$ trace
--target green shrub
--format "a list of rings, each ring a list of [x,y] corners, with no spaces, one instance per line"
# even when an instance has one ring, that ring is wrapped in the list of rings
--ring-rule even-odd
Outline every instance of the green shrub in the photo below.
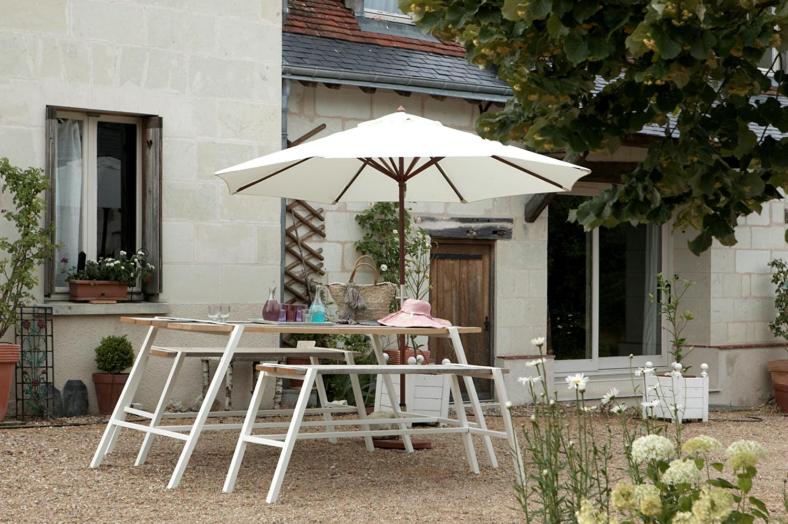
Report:
[[[124,336],[108,336],[103,338],[98,346],[95,350],[96,355],[95,360],[99,370],[108,373],[119,373],[128,368],[134,363],[134,353],[130,341]]]

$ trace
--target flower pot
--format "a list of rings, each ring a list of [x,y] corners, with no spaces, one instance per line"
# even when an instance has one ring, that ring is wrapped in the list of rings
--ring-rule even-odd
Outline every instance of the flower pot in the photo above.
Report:
[[[644,402],[654,402],[659,401],[657,405],[652,408],[643,408],[644,415],[652,415],[656,418],[668,420],[674,420],[673,405],[678,406],[677,413],[681,420],[697,420],[708,421],[708,390],[709,380],[708,375],[703,372],[700,377],[663,375],[649,375],[646,380],[646,390],[643,397]]]
[[[413,348],[407,346],[406,350],[405,355],[406,364],[408,359],[412,356],[422,355],[424,358],[424,364],[430,364],[430,351],[426,349],[421,349],[416,353]],[[400,364],[400,351],[397,347],[397,349],[387,349],[383,352],[390,356],[389,357],[388,363],[392,365],[396,365]]]
[[[114,301],[121,300],[128,300],[128,286],[124,283],[116,281],[70,280],[69,285],[70,297],[72,301],[86,302],[98,300]]]
[[[775,400],[778,406],[783,413],[788,413],[788,358],[782,360],[770,361],[767,365],[771,378]]]
[[[16,364],[19,362],[21,354],[19,344],[0,343],[0,421],[3,421],[6,415],[8,402]]]
[[[98,372],[93,374],[93,379],[98,403],[99,413],[102,415],[110,415],[118,401],[124,386],[128,377],[128,373],[116,373],[118,374]]]

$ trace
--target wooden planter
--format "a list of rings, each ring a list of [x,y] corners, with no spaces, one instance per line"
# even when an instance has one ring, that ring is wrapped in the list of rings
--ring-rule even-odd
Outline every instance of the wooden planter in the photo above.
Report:
[[[109,373],[97,372],[92,375],[96,393],[99,411],[100,415],[110,415],[113,411],[116,404],[121,394],[128,377],[128,373]]]
[[[15,367],[20,359],[20,346],[16,344],[0,343],[0,421],[3,421],[6,415],[9,396],[14,374]]]
[[[125,283],[114,281],[71,280],[69,283],[70,297],[72,301],[84,302],[99,301],[121,301],[128,300],[128,287]]]
[[[674,420],[672,410],[674,404],[679,406],[678,414],[682,421],[691,420],[697,420],[708,421],[708,400],[709,378],[705,372],[698,377],[691,377],[687,376],[675,377],[668,375],[648,375],[646,382],[646,390],[643,396],[643,400],[648,402],[658,400],[660,404],[653,408],[643,408],[644,416],[652,412],[654,417],[666,420]]]
[[[783,413],[788,413],[788,359],[771,361],[767,364],[773,387],[774,396],[777,404]]]

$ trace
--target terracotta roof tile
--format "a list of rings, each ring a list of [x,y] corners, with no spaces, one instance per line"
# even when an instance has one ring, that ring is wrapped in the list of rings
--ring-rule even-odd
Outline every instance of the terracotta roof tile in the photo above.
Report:
[[[352,11],[344,6],[342,0],[289,0],[289,10],[283,28],[285,32],[342,40],[346,41],[421,51],[450,56],[464,57],[465,52],[460,45],[453,43],[434,42],[392,35],[362,31]]]

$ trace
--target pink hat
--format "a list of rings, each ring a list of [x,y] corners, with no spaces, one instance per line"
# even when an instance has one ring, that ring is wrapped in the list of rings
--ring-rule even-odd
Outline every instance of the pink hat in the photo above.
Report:
[[[431,307],[429,303],[424,301],[412,299],[406,299],[403,304],[401,310],[390,314],[383,318],[377,321],[381,324],[393,327],[426,327],[441,328],[451,326],[451,322],[438,318],[431,317]]]

